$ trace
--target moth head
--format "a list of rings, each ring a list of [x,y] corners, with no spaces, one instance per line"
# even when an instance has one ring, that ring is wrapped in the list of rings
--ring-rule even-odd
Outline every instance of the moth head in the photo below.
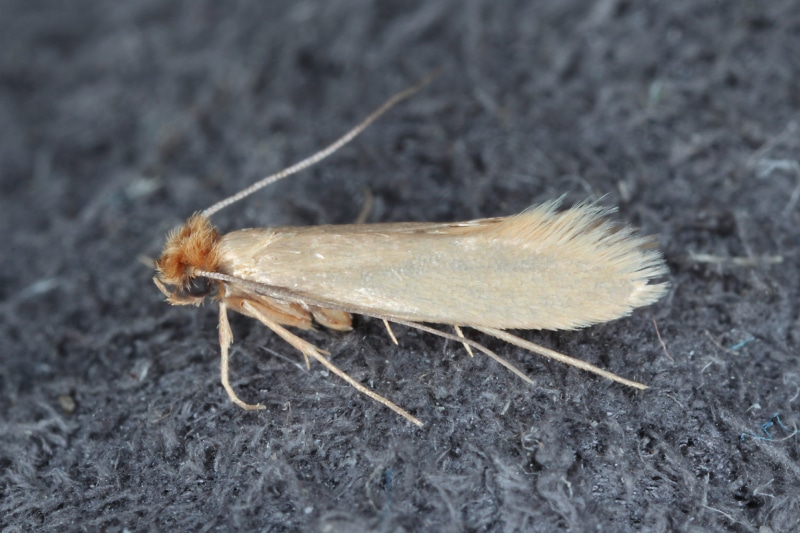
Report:
[[[206,217],[196,213],[182,225],[168,234],[161,256],[154,264],[158,274],[152,279],[171,304],[178,305],[198,305],[217,288],[218,282],[202,276],[197,272],[216,272],[220,261],[217,246],[218,232]]]

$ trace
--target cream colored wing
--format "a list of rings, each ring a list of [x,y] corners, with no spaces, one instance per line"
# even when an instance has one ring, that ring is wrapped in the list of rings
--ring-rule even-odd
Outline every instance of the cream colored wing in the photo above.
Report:
[[[657,300],[666,291],[666,283],[648,285],[648,280],[668,272],[659,253],[646,247],[647,239],[632,236],[629,228],[621,228],[603,219],[612,210],[592,205],[580,205],[557,214],[554,201],[510,217],[447,224],[425,223],[293,227],[241,230],[222,236],[218,242],[221,258],[220,273],[287,290],[302,299],[303,295],[330,302],[356,313],[386,315],[412,321],[499,328],[544,329],[571,329],[617,318]]]

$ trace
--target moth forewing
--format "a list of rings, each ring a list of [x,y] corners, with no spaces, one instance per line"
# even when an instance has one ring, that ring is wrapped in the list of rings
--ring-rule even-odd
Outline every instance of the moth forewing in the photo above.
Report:
[[[509,329],[572,329],[624,316],[637,307],[654,302],[664,293],[665,284],[648,285],[648,280],[666,272],[658,252],[641,247],[645,241],[603,220],[608,210],[592,205],[581,205],[559,213],[552,202],[510,217],[478,220],[452,224],[386,224],[272,228],[240,230],[218,238],[218,271],[233,277],[295,292],[304,297],[325,300],[357,313],[398,318],[409,321]]]

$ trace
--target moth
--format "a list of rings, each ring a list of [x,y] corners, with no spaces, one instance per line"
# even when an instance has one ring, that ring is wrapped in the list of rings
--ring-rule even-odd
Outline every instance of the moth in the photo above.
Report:
[[[308,158],[262,180],[193,216],[169,234],[156,267],[154,282],[172,305],[200,305],[207,296],[218,302],[221,355],[221,382],[231,401],[246,410],[265,409],[262,404],[248,404],[239,398],[229,382],[229,350],[233,337],[227,315],[229,309],[258,320],[303,354],[308,369],[312,358],[364,394],[386,406],[420,427],[422,422],[406,410],[354,380],[325,357],[331,355],[290,331],[287,327],[309,330],[317,325],[344,332],[352,329],[352,313],[382,319],[392,340],[397,343],[389,322],[408,326],[462,343],[471,355],[473,348],[486,354],[531,384],[530,378],[493,351],[463,335],[461,327],[469,327],[528,350],[641,390],[648,387],[513,335],[507,329],[571,330],[616,319],[659,299],[667,289],[667,283],[649,283],[668,272],[664,261],[649,239],[607,219],[612,209],[584,202],[562,212],[554,200],[512,216],[451,223],[393,223],[251,228],[220,235],[209,219],[211,215],[267,185],[317,163],[345,145],[390,108],[425,85],[428,79],[394,96],[337,141]],[[430,323],[452,326],[453,334],[431,327]]]

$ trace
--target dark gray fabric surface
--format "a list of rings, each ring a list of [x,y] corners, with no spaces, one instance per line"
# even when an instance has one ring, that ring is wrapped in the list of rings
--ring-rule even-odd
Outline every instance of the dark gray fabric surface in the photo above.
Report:
[[[796,2],[458,1],[421,2],[69,1],[3,0],[0,7],[0,222],[5,245],[0,270],[0,522],[3,531],[796,531],[800,526],[798,436],[800,389],[798,281],[800,166],[800,11]],[[575,332],[523,332],[525,337],[652,386],[641,394],[470,332],[535,378],[531,387],[491,361],[437,337],[397,327],[400,346],[393,346],[379,321],[358,318],[353,333],[305,333],[353,377],[408,409],[427,424],[421,430],[314,366],[307,373],[294,350],[253,320],[235,316],[232,379],[242,399],[266,403],[268,411],[248,414],[230,404],[219,382],[215,308],[173,308],[163,303],[143,259],[157,256],[165,233],[188,215],[327,144],[388,97],[440,66],[444,74],[329,161],[215,216],[222,230],[253,226],[353,222],[368,191],[375,197],[370,222],[455,220],[506,215],[564,194],[566,204],[590,198],[620,207],[618,217],[656,235],[671,269],[672,290],[663,300],[624,319]],[[775,412],[786,426],[771,426],[772,442],[741,436],[768,422]]]

